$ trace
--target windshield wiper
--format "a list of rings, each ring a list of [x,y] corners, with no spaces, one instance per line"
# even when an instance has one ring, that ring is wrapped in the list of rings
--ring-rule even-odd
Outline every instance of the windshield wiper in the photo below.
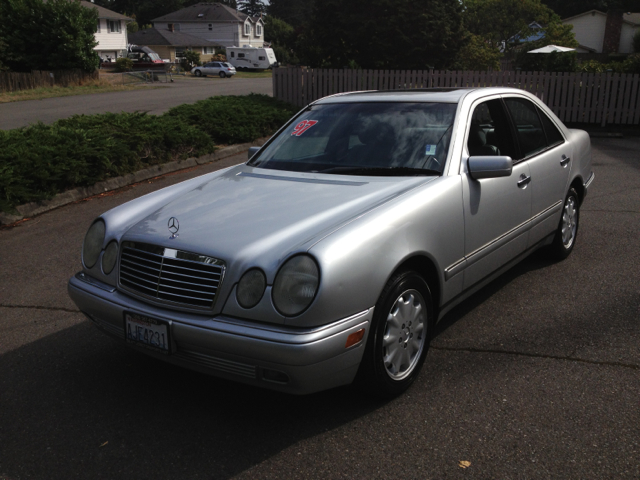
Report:
[[[327,173],[349,175],[391,176],[438,176],[442,173],[436,170],[420,168],[400,167],[378,167],[356,166],[340,166],[318,171],[317,173]]]

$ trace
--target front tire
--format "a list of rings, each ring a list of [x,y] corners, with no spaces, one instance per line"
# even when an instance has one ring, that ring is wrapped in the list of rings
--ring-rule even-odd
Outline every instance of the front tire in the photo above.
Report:
[[[574,188],[570,188],[565,200],[560,221],[551,247],[551,255],[557,260],[563,260],[567,258],[573,250],[577,238],[579,223],[579,214],[580,202],[578,194]]]
[[[199,70],[197,70],[194,72],[195,76],[200,77],[202,76],[202,72]]]
[[[429,287],[420,275],[413,271],[404,271],[393,276],[387,283],[376,305],[372,324],[357,380],[368,391],[380,397],[389,398],[399,395],[411,385],[417,376],[426,357],[433,323],[433,306]]]

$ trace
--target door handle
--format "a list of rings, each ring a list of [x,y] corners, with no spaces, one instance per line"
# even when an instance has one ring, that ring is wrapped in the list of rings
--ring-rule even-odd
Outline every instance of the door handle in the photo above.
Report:
[[[531,177],[526,175],[527,174],[522,174],[519,179],[517,183],[518,188],[525,188],[530,181],[531,181]]]
[[[560,164],[563,168],[567,166],[567,165],[570,161],[570,157],[566,157],[563,153],[560,163]]]

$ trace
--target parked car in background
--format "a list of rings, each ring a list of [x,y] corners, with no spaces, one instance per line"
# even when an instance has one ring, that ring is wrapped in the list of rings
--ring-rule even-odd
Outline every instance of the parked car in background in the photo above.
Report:
[[[133,61],[133,70],[165,70],[165,63],[155,51],[145,46],[129,45],[127,57]]]
[[[249,162],[204,175],[141,197],[102,214],[90,226],[82,248],[82,270],[69,280],[69,294],[82,312],[103,331],[156,358],[221,377],[291,393],[304,394],[356,382],[383,396],[394,396],[406,390],[416,378],[425,359],[435,324],[453,307],[532,252],[544,246],[555,259],[567,258],[576,245],[580,207],[592,181],[590,139],[586,132],[566,128],[539,99],[521,90],[502,88],[364,92],[330,96],[314,102],[289,121],[262,147],[249,150]]]
[[[236,74],[236,69],[230,64],[226,62],[217,61],[213,61],[201,66],[197,66],[192,69],[191,73],[199,77],[203,76],[212,75],[217,75],[223,78],[230,77]]]

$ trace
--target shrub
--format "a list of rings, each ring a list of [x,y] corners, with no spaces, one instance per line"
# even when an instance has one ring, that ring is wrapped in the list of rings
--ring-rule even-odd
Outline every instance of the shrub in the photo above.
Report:
[[[179,118],[185,123],[196,127],[211,137],[214,142],[221,144],[243,143],[272,133],[290,118],[298,109],[288,104],[264,95],[252,94],[247,96],[236,96],[214,97],[191,104],[187,104],[172,108],[165,115]]]
[[[190,105],[181,105],[160,116],[137,113],[78,115],[47,125],[40,123],[23,128],[0,132],[0,210],[11,211],[16,205],[49,198],[57,193],[73,187],[91,185],[99,181],[133,172],[149,166],[214,152],[216,143],[232,143],[249,141],[271,134],[295,113],[295,107],[263,95],[251,95],[246,97],[215,97]]]
[[[116,65],[115,67],[118,72],[124,72],[131,71],[133,68],[133,60],[125,57],[120,57],[122,58],[117,58],[115,63]]]
[[[606,65],[602,63],[595,60],[590,60],[583,63],[578,67],[578,72],[591,73],[602,73],[606,71]]]

